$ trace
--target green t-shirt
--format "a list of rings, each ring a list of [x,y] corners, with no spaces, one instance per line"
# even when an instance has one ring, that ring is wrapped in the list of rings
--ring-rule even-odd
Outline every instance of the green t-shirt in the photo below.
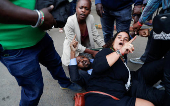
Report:
[[[0,23],[0,43],[3,47],[5,50],[16,49],[24,48],[33,46],[37,44],[45,35],[45,32],[42,30],[38,28],[33,28],[29,25],[13,24],[4,24]],[[21,7],[29,9],[34,10],[36,0],[8,0],[10,1],[16,5]]]

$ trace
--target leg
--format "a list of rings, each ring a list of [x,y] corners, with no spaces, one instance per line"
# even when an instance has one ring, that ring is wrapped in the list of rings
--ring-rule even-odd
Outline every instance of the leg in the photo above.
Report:
[[[170,48],[170,46],[166,46],[169,45],[170,45],[170,41],[168,40],[156,40],[152,38],[149,51],[148,52],[147,59],[146,57],[145,63],[147,63],[157,60],[161,59],[168,51]]]
[[[100,18],[101,20],[103,34],[105,43],[106,43],[113,37],[114,25],[114,17],[113,17],[111,13],[110,15],[110,11],[105,8],[104,9],[104,13],[101,15],[104,17]]]
[[[129,95],[133,96],[147,100],[151,102],[155,105],[158,106],[162,106],[165,94],[165,91],[156,89],[157,88],[153,88],[152,85],[161,79],[162,79],[163,75],[163,71],[164,67],[163,65],[165,61],[163,60],[165,59],[161,59],[161,60],[156,61],[143,65],[140,69],[133,73],[132,74],[132,85],[130,91],[131,94]]]
[[[46,35],[42,41],[40,45],[42,46],[40,47],[44,47],[41,49],[43,49],[39,55],[39,59],[40,63],[46,67],[47,67],[47,68],[51,74],[54,79],[57,80],[59,81],[57,82],[61,85],[60,86],[65,88],[69,86],[71,83],[69,79],[69,77],[68,79],[62,67],[62,64],[60,56],[59,56],[54,47],[53,42],[50,36],[48,35]]]
[[[20,106],[37,106],[40,98],[43,92],[43,80],[41,71],[38,60],[37,55],[39,51],[39,49],[38,48],[30,47],[30,48],[14,50],[6,50],[1,53],[1,57],[0,59],[3,64],[7,67],[10,73],[14,76],[17,81],[19,86],[21,86],[22,90],[21,91],[21,95]]]
[[[146,58],[150,48],[152,38],[153,34],[153,29],[150,33],[150,37],[149,35],[147,43],[144,54],[139,58],[144,62],[145,62]]]
[[[162,106],[164,101],[165,93],[165,91],[163,90],[159,90],[151,86],[146,85],[143,79],[142,81],[141,78],[137,78],[139,79],[133,79],[130,91],[129,90],[129,95],[133,97],[140,98],[151,102],[156,106]]]
[[[143,75],[144,79],[146,84],[152,86],[160,80],[163,79],[164,67],[165,59],[161,59],[153,62],[147,63],[149,64],[145,64],[136,72],[138,73],[137,76],[139,76]]]
[[[154,106],[154,104],[149,101],[143,99],[137,98],[136,99],[135,106]]]
[[[166,56],[165,57],[164,73],[164,81],[163,79],[165,86],[165,92],[166,90],[165,101],[164,106],[170,106],[170,100],[169,102],[170,98],[170,67],[169,63],[170,57],[170,50]]]
[[[124,31],[125,31],[129,33],[129,30],[132,17],[131,16],[132,7],[130,6],[122,10],[118,11],[115,12],[116,22],[116,26],[117,32]]]

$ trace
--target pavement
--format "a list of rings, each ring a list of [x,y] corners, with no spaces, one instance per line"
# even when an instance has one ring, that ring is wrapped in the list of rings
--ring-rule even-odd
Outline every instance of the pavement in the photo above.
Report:
[[[37,106],[74,106],[74,102],[73,97],[76,92],[74,92],[70,90],[61,90],[59,85],[57,81],[53,79],[49,72],[45,67],[41,65],[42,73],[43,74],[44,88],[43,93],[39,102],[39,105]],[[10,74],[7,69],[4,65],[0,63],[0,106],[19,106],[20,97],[21,93],[21,87],[18,86],[16,81],[14,77],[10,75]],[[130,58],[134,58],[139,57],[143,54],[146,46],[147,40],[147,38],[137,36],[137,38],[133,43],[135,50],[133,53],[128,55],[128,64],[127,64],[130,70],[136,70],[142,66],[140,65],[131,63],[129,60]],[[54,44],[56,49],[60,56],[62,55],[63,42],[64,40],[65,35],[64,33],[60,33],[58,32],[58,28],[54,28],[49,31],[48,32],[54,41]],[[94,17],[95,19],[95,23],[100,24],[100,19],[95,10],[94,0],[92,0],[92,9],[91,13]],[[63,66],[64,69],[67,75],[68,76],[69,76],[67,67]],[[99,34],[103,37],[102,30],[100,29],[98,29]]]

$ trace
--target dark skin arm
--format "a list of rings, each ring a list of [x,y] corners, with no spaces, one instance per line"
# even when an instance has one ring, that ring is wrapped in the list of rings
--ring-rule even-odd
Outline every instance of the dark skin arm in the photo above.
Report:
[[[35,25],[38,19],[38,15],[36,11],[31,10],[17,6],[10,2],[11,1],[5,0],[0,0],[0,23],[9,24],[20,24],[31,25]],[[41,29],[45,30],[49,29],[54,25],[55,21],[53,17],[50,12],[53,8],[53,6],[46,8],[44,8],[40,11],[43,11],[44,15],[44,22],[42,26],[41,24]]]
[[[88,49],[84,49],[86,50],[83,52],[87,53],[92,54],[93,57],[95,57],[95,55],[99,52],[97,51],[92,50]]]
[[[102,18],[102,13],[104,13],[102,4],[101,3],[97,3],[99,4],[96,4],[96,11],[98,15]]]

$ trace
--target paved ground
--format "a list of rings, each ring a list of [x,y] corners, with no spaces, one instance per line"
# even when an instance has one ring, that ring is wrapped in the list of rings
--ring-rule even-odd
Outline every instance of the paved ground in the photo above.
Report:
[[[53,79],[48,71],[45,67],[41,66],[42,71],[43,75],[44,85],[44,90],[43,94],[41,98],[38,106],[72,106],[74,105],[73,96],[75,92],[68,90],[61,90],[56,80],[53,80]],[[5,66],[0,63],[0,106],[18,106],[20,98],[20,91],[21,89],[17,84],[16,80],[11,76]],[[138,57],[142,55],[146,46],[147,38],[143,38],[138,36],[136,40],[133,42],[135,49],[134,53],[128,55],[128,68],[129,66],[130,70],[135,70],[142,66],[141,65],[133,64],[129,62],[129,59],[132,58]],[[56,49],[60,55],[61,57],[62,51],[63,43],[65,35],[64,33],[60,33],[59,34],[58,29],[51,29],[53,30],[49,31],[48,32],[52,38],[53,38]],[[94,4],[94,0],[92,0],[93,2],[92,10],[91,14],[93,14],[95,19],[96,24],[97,23],[100,23],[100,20],[96,13]],[[98,29],[100,35],[103,36],[102,31],[101,29]],[[68,76],[68,71],[66,67],[64,67],[65,71]]]

